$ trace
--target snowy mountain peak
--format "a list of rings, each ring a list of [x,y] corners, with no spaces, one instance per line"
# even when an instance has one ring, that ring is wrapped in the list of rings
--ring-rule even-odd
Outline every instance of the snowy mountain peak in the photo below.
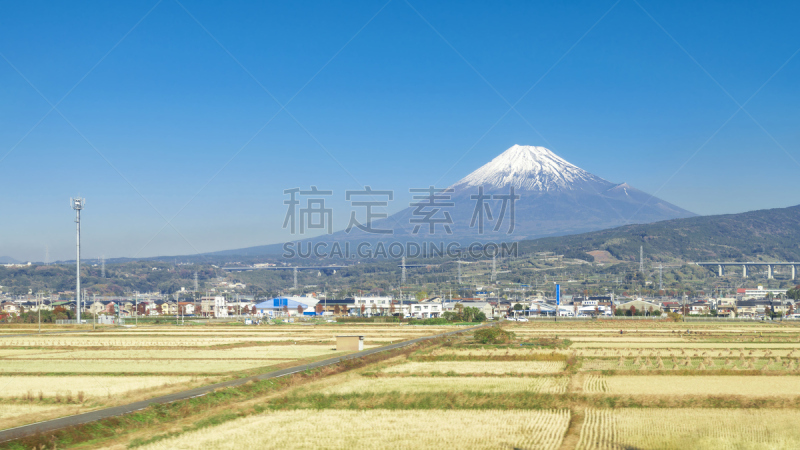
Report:
[[[487,188],[500,188],[513,186],[519,190],[549,191],[585,189],[587,183],[608,185],[612,184],[580,168],[558,156],[545,147],[514,145],[489,162],[458,182],[455,186],[464,187],[472,187],[483,186]]]

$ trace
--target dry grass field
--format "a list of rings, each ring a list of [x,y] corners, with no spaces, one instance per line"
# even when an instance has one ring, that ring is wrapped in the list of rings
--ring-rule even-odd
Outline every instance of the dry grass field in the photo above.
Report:
[[[440,449],[445,448],[490,449],[503,448],[558,449],[569,424],[570,414],[567,410],[553,411],[470,411],[462,410],[440,411],[390,411],[384,410],[364,411],[322,410],[318,411],[291,411],[271,413],[239,419],[217,427],[200,430],[139,448],[143,450],[190,449],[285,449],[289,448],[312,449]]]

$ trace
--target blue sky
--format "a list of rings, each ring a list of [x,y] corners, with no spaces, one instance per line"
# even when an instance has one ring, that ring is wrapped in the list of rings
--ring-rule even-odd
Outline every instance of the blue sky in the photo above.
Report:
[[[408,188],[451,184],[514,144],[544,145],[574,164],[611,181],[627,183],[701,215],[798,205],[800,157],[800,36],[796,32],[800,4],[793,2],[564,2],[289,2],[285,4],[164,0],[160,2],[0,2],[0,173],[7,202],[0,228],[0,256],[42,261],[48,246],[51,260],[74,257],[73,215],[67,198],[80,194],[88,199],[83,221],[85,257],[149,256],[194,253],[281,242],[291,237],[281,226],[285,212],[282,189],[314,185],[334,191],[335,228],[344,228],[349,217],[343,191],[365,185],[398,191],[390,213],[408,205]]]

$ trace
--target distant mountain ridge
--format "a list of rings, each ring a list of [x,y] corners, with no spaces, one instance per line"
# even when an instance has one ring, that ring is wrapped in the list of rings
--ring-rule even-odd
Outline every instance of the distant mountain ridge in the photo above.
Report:
[[[594,259],[586,252],[601,250],[608,251],[614,258],[624,261],[638,261],[639,247],[643,247],[645,259],[649,261],[671,261],[678,260],[691,262],[708,261],[800,261],[800,205],[791,207],[752,211],[745,213],[695,217],[671,220],[648,224],[636,224],[575,235],[545,238],[519,242],[519,249],[523,252],[554,251],[569,257],[590,260]]]

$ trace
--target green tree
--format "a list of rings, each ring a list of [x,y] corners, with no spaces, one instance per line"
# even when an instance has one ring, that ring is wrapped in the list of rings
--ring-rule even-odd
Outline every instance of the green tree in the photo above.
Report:
[[[486,320],[485,314],[479,309],[475,307],[465,307],[461,316],[462,316],[463,321],[468,322],[482,322]]]

